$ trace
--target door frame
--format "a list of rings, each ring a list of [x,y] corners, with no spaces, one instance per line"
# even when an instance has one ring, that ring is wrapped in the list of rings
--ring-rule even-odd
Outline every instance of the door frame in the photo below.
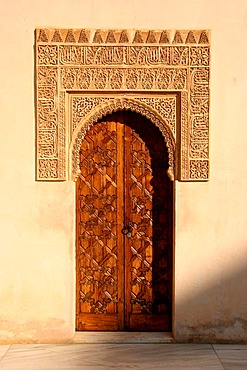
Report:
[[[75,115],[86,118],[89,112],[104,102],[99,100],[102,93],[111,93],[117,98],[118,94],[140,96],[148,93],[152,98],[148,104],[149,115],[168,122],[169,116],[166,102],[160,98],[160,94],[177,93],[180,98],[180,106],[176,112],[177,120],[174,135],[177,148],[175,179],[182,181],[208,181],[209,175],[209,89],[210,67],[210,30],[153,30],[71,29],[35,29],[35,68],[36,138],[37,147],[36,156],[36,181],[65,181],[73,178],[74,174],[69,167],[69,145],[78,121]],[[84,106],[69,108],[69,95],[75,93],[84,93],[89,98],[91,93],[99,96],[85,102]],[[144,100],[140,98],[139,107]],[[119,109],[118,103],[114,109]]]

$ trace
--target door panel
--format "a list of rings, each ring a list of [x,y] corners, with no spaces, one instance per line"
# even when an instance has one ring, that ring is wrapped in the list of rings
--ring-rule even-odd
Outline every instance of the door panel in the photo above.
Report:
[[[126,260],[130,262],[130,267],[126,269],[126,291],[131,290],[126,301],[128,316],[126,321],[128,330],[133,330],[137,331],[146,330],[158,331],[169,330],[171,301],[171,293],[170,288],[172,280],[171,271],[172,235],[172,184],[169,180],[166,173],[167,167],[167,150],[162,136],[158,129],[141,117],[131,120],[127,129],[130,144],[126,146],[127,153],[126,180],[126,192],[129,196],[125,199],[125,212],[134,226],[131,238],[126,238]]]
[[[172,243],[172,185],[166,174],[167,166],[167,150],[162,136],[159,130],[145,118],[131,112],[118,112],[103,119],[91,128],[83,141],[80,154],[81,174],[77,182],[77,330],[106,330],[165,331],[170,330],[171,322]]]
[[[116,185],[121,182],[119,178],[119,168],[116,164],[120,161],[121,149],[121,142],[119,149],[118,144],[117,130],[115,122],[99,123],[91,128],[83,141],[80,153],[81,175],[77,182],[77,294],[78,330],[96,330],[95,326],[100,330],[123,330],[123,289],[119,288],[123,285],[123,255],[118,254],[118,245],[123,245],[123,236],[120,229],[121,225],[123,203],[122,188]],[[121,129],[118,133],[121,137]]]

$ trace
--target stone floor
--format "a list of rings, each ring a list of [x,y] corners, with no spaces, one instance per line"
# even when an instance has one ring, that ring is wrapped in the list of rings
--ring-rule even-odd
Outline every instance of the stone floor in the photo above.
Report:
[[[164,344],[67,344],[63,345],[49,344],[39,344],[27,345],[23,344],[9,345],[0,345],[0,370],[24,370],[28,369],[35,370],[52,370],[56,369],[63,370],[97,370],[120,369],[143,369],[141,370],[178,369],[247,369],[247,345],[225,345],[219,344],[215,345],[205,344]]]

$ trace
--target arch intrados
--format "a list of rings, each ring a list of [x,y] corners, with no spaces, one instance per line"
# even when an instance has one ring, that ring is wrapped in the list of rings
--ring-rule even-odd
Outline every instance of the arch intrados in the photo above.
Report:
[[[80,121],[72,136],[69,153],[70,180],[76,181],[80,173],[79,160],[79,154],[82,142],[87,132],[92,125],[96,124],[99,120],[108,115],[118,111],[127,110],[140,114],[145,117],[160,130],[167,148],[168,154],[168,168],[167,173],[170,180],[174,182],[175,176],[175,152],[176,148],[175,143],[175,139],[170,128],[161,116],[151,108],[140,102],[135,101],[132,99],[122,98],[118,98],[102,104],[93,110]]]

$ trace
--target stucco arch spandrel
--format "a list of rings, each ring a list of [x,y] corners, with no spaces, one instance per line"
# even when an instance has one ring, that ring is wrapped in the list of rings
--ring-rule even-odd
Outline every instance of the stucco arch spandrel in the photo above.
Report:
[[[81,120],[74,132],[71,140],[69,152],[69,179],[75,182],[80,173],[79,161],[79,154],[82,142],[87,132],[93,124],[97,123],[102,117],[120,110],[130,110],[140,114],[149,119],[154,125],[158,127],[162,134],[168,150],[168,160],[169,166],[167,173],[171,181],[174,181],[176,173],[175,153],[176,147],[175,139],[171,129],[160,115],[151,108],[143,103],[132,99],[124,98],[116,98],[116,99],[100,104]]]

